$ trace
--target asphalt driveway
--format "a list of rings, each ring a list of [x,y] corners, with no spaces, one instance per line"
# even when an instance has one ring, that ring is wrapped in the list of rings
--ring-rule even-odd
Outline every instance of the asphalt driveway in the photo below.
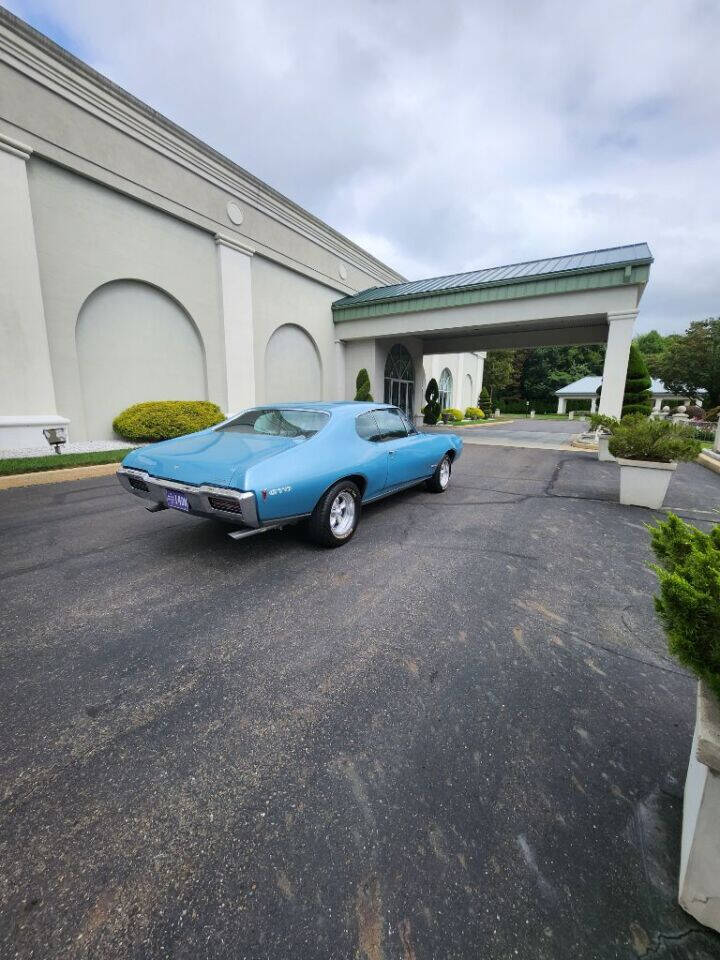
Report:
[[[429,428],[423,425],[423,431],[433,432],[450,430],[462,436],[465,443],[473,443],[498,446],[511,446],[555,450],[564,450],[568,448],[573,438],[588,428],[587,422],[576,420],[548,420],[520,418],[505,422],[482,424],[478,426]]]
[[[692,732],[695,683],[669,659],[652,611],[646,510],[619,506],[617,468],[584,454],[469,445],[444,496],[414,490],[367,509],[356,538],[340,551],[317,550],[291,529],[233,544],[220,526],[167,512],[151,516],[110,477],[0,493],[1,661],[0,731],[0,957],[194,958],[545,958],[720,957],[720,938],[702,929],[675,905],[682,791]],[[703,525],[720,518],[720,478],[693,464],[678,468],[667,502]]]

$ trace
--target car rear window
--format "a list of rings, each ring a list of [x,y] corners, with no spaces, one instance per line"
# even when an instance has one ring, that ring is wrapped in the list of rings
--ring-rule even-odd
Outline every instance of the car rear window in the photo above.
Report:
[[[329,421],[329,414],[323,411],[306,410],[287,408],[260,408],[246,411],[228,423],[216,428],[220,430],[244,434],[258,434],[270,436],[293,437],[310,437],[319,431]]]

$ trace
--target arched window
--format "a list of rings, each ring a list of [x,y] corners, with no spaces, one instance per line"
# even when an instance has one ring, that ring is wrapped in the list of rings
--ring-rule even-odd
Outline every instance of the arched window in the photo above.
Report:
[[[398,407],[411,418],[413,414],[414,384],[414,367],[412,358],[408,350],[401,344],[395,344],[388,354],[385,366],[384,379],[384,402],[393,404]]]
[[[453,378],[449,368],[444,368],[440,376],[439,387],[441,410],[451,408],[452,400]]]

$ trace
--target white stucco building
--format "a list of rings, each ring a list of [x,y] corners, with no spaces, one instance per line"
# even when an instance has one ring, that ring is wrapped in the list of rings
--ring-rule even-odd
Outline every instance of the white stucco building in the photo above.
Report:
[[[603,401],[609,412],[620,404],[634,322],[652,261],[648,247],[640,244],[407,283],[399,274],[239,166],[166,119],[0,8],[0,289],[0,447],[42,445],[41,427],[67,422],[71,440],[112,438],[111,419],[132,402],[157,399],[210,399],[229,412],[264,401],[352,399],[359,368],[368,368],[374,399],[393,401],[417,415],[423,404],[426,377],[443,378],[449,403],[462,408],[476,402],[481,387],[483,351],[502,347],[607,342]]]

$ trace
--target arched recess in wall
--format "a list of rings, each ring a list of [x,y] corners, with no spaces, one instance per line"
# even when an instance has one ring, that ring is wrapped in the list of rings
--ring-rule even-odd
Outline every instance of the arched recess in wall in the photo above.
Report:
[[[276,329],[267,343],[265,354],[265,402],[317,401],[322,399],[322,365],[319,353],[314,341],[302,327],[294,324],[285,324]]]
[[[463,381],[463,397],[462,401],[463,409],[466,409],[471,406],[475,406],[477,398],[473,396],[473,381],[470,374],[465,374]]]
[[[203,344],[199,333],[188,313],[169,295],[153,285],[138,280],[122,279],[104,284],[91,293],[80,310],[76,326],[76,344],[88,439],[113,439],[112,421],[119,412],[134,403],[152,400],[188,400],[207,399],[206,365]]]

